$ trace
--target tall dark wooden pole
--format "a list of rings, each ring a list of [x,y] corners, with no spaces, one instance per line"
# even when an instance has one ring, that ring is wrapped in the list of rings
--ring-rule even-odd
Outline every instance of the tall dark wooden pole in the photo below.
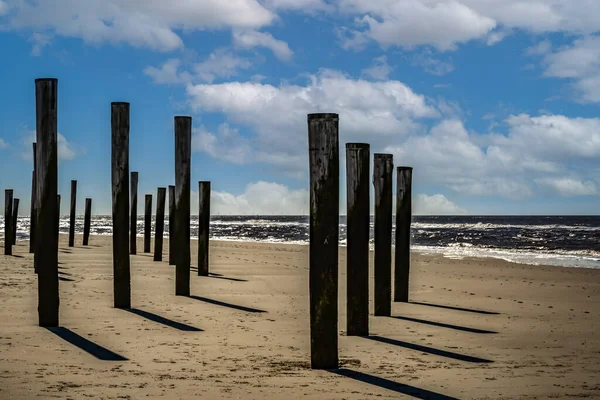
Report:
[[[166,188],[158,188],[157,193],[156,215],[155,220],[155,230],[154,261],[162,261],[163,239],[164,228],[165,210]]]
[[[129,116],[130,104],[125,102],[112,102],[111,107],[112,151],[112,206],[113,228],[113,262],[114,284],[114,308],[130,308],[131,297],[130,274],[129,239],[129,139],[130,121]]]
[[[83,241],[82,245],[87,246],[89,242],[90,229],[91,225],[91,215],[92,199],[90,198],[86,198],[85,205],[84,222]]]
[[[18,214],[20,199],[18,198],[14,198],[13,203],[12,227],[13,231],[12,232],[12,244],[16,246],[16,240],[18,224]]]
[[[190,184],[191,162],[191,143],[192,117],[178,116],[174,118],[175,141],[175,228],[176,275],[176,295],[189,296],[190,292]]]
[[[133,171],[131,174],[131,196],[130,219],[130,254],[135,255],[137,252],[137,208],[138,188],[138,172]]]
[[[71,194],[70,213],[69,234],[69,238],[68,247],[74,247],[75,226],[76,222],[76,202],[77,184],[77,180],[71,180]]]
[[[396,214],[396,233],[395,237],[396,241],[395,252],[395,279],[394,302],[409,302],[409,282],[410,260],[410,235],[412,211],[411,212],[412,190],[412,167],[397,167],[397,174]]]
[[[175,214],[174,209],[175,211],[175,185],[168,185],[169,195],[169,265],[175,265],[175,240],[174,236]]]
[[[393,156],[390,154],[374,154],[374,167],[373,174],[374,196],[374,304],[374,316],[391,316],[391,266],[392,232],[392,205],[393,193],[392,189],[393,179]]]
[[[57,218],[59,211],[57,201],[58,175],[57,140],[57,99],[58,83],[57,79],[35,79],[36,99],[36,192],[35,201],[36,218],[35,249],[35,262],[38,272],[38,307],[39,325],[43,327],[59,327],[59,302],[58,257],[58,243]]]
[[[308,123],[310,185],[309,262],[309,283],[311,358],[311,368],[316,369],[338,369],[338,256],[339,224],[339,119],[338,114],[309,114],[307,118]]]
[[[209,240],[210,218],[210,197],[211,189],[209,181],[199,181],[199,219],[198,223],[199,228],[198,237],[198,276],[208,276],[209,272]]]
[[[13,229],[12,225],[13,221],[13,189],[5,189],[5,210],[4,223],[5,227],[4,240],[4,255],[12,255],[12,247],[13,241],[12,239]]]
[[[369,253],[370,217],[370,145],[365,143],[346,143],[347,219],[347,336],[368,336],[369,332]]]
[[[150,253],[151,249],[151,240],[152,218],[152,194],[145,194],[145,208],[144,231],[144,253]]]
[[[32,184],[31,195],[30,218],[30,228],[29,249],[29,253],[35,253],[35,228],[36,224],[35,209],[36,183],[35,184],[36,172],[36,142],[32,143],[33,151],[33,161]],[[37,269],[34,265],[35,272],[37,273]]]

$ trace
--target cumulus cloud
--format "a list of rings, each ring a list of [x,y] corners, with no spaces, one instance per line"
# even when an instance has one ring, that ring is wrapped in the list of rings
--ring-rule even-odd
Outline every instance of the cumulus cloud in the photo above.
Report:
[[[369,67],[362,70],[363,74],[373,79],[380,80],[388,80],[389,76],[393,69],[387,62],[387,58],[385,55],[376,58],[373,60],[373,64]]]
[[[233,31],[233,41],[235,46],[245,49],[251,49],[257,47],[264,47],[270,49],[279,60],[288,61],[293,57],[293,53],[286,42],[274,38],[271,34],[254,30],[249,30],[239,31]]]
[[[414,56],[413,55],[412,63],[413,65],[421,67],[428,73],[438,76],[442,76],[447,74],[453,71],[454,67],[450,61],[444,61],[434,57],[431,52],[432,51],[428,50]]]
[[[196,152],[203,152],[215,158],[220,159],[236,164],[246,164],[255,160],[254,155],[254,150],[251,146],[250,141],[239,134],[238,130],[230,127],[228,123],[223,123],[218,127],[218,131],[214,134],[210,132],[203,126],[195,130],[192,139],[192,150]]]
[[[309,77],[309,81],[305,86],[284,84],[277,86],[255,82],[230,82],[218,84],[187,85],[187,90],[190,104],[195,111],[206,113],[224,113],[230,123],[248,126],[254,131],[253,144],[262,150],[261,159],[266,162],[297,169],[306,167],[306,155],[298,150],[307,147],[306,114],[318,112],[336,112],[340,114],[341,141],[365,140],[365,134],[374,145],[422,128],[415,120],[440,116],[439,112],[421,95],[414,93],[409,87],[398,81],[373,82],[359,79],[355,80],[336,72],[325,70]]]
[[[58,159],[65,161],[72,160],[84,153],[83,149],[80,149],[72,143],[63,135],[59,132],[57,136],[57,143]],[[36,141],[36,132],[35,131],[28,131],[21,141],[22,148],[20,152],[21,156],[24,160],[33,160],[32,147],[32,143]]]
[[[594,195],[598,194],[596,183],[592,181],[584,181],[577,179],[566,177],[560,177],[556,178],[544,178],[536,179],[536,183],[542,187],[546,187],[564,197]]]
[[[549,77],[568,79],[573,82],[572,86],[574,90],[577,100],[584,102],[591,102],[595,103],[600,102],[600,36],[597,35],[575,40],[572,45],[561,48],[554,52],[546,54],[543,60],[543,64],[545,67],[544,76]]]
[[[32,2],[25,2],[18,0],[7,0],[1,4],[13,5],[13,10],[7,22],[11,28],[21,30],[34,30],[62,36],[80,38],[89,43],[125,43],[137,47],[144,47],[159,51],[169,51],[183,47],[183,41],[176,31],[181,29],[189,31],[198,30],[231,28],[256,29],[270,24],[277,16],[256,0],[214,0],[167,2],[160,0],[48,0]]]
[[[143,73],[152,78],[155,83],[162,84],[177,84],[186,82],[192,78],[187,72],[180,70],[181,60],[177,59],[169,59],[159,68],[152,66],[145,67]]]
[[[6,142],[1,138],[0,139],[0,150],[3,149],[5,149],[9,147],[8,143]]]
[[[211,213],[215,214],[244,215],[306,215],[309,211],[309,192],[305,189],[301,189],[295,190],[281,184],[271,182],[259,181],[247,185],[243,193],[239,195],[235,195],[227,192],[211,191]],[[192,194],[192,210],[198,210],[198,194],[196,192]]]
[[[441,194],[428,195],[426,194],[416,194],[413,199],[413,213],[416,215],[461,215],[468,214],[466,210],[458,206]]]

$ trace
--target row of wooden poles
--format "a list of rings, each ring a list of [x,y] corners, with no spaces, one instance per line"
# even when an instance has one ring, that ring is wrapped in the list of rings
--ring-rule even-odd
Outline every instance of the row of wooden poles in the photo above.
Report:
[[[338,369],[338,278],[339,192],[339,115],[331,113],[308,114],[309,163],[310,173],[310,230],[309,261],[311,364],[313,369]],[[351,336],[369,336],[369,255],[370,217],[370,145],[365,143],[346,143],[347,234],[346,275],[347,298],[346,309],[347,318],[346,335]],[[374,193],[374,316],[390,316],[392,297],[391,273],[393,180],[393,156],[389,154],[374,154],[374,165],[372,179]],[[397,167],[394,302],[407,302],[409,285],[412,167]]]
[[[314,369],[338,369],[338,276],[339,224],[339,115],[321,113],[308,115],[310,187],[309,278],[311,365]],[[58,289],[57,175],[57,79],[36,79],[37,149],[35,175],[35,226],[34,262],[38,270],[38,310],[40,326],[58,326],[59,293]],[[365,143],[347,143],[346,149],[347,203],[347,335],[367,336],[369,332],[369,243],[370,221],[370,146]],[[112,154],[113,286],[114,308],[131,308],[130,253],[135,253],[137,214],[137,173],[129,173],[129,102],[112,102],[111,107]],[[175,149],[175,185],[169,187],[170,263],[175,264],[175,295],[190,296],[190,175],[192,118],[177,115],[174,119]],[[375,216],[374,224],[375,316],[391,315],[392,289],[391,275],[393,159],[391,154],[375,154],[373,173]],[[412,167],[397,167],[394,302],[407,302],[409,281]],[[210,216],[210,182],[200,182],[198,275],[208,275],[208,228]],[[162,246],[165,188],[158,188],[156,240]],[[150,219],[151,195],[146,195],[146,217]],[[149,234],[144,248],[149,252]],[[130,204],[130,182],[132,197]]]
[[[59,327],[58,231],[57,152],[58,80],[53,78],[35,79],[36,101],[36,144],[34,176],[35,185],[32,191],[34,224],[33,235],[34,264],[38,275],[38,314],[40,327]],[[131,175],[132,202],[130,204],[129,137],[129,102],[112,102],[111,107],[111,135],[112,139],[111,160],[113,240],[113,295],[115,308],[131,308],[130,253],[136,254],[137,214],[137,187],[138,175],[135,171]],[[176,265],[175,295],[190,296],[190,199],[191,117],[177,116],[175,120],[175,185],[170,187],[170,246],[169,253],[170,263]],[[199,212],[198,275],[208,275],[208,227],[210,215],[210,182],[200,181],[199,186],[200,207]],[[157,221],[155,233],[155,260],[162,261],[162,239],[164,227],[165,188],[158,188]],[[151,195],[146,195],[146,224],[144,249],[148,253],[150,249]],[[70,234],[74,229],[74,206],[72,202]],[[76,182],[72,180],[72,200],[75,196]]]

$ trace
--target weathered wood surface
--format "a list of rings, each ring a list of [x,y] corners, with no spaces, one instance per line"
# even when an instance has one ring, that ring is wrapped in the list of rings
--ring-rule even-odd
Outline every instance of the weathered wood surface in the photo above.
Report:
[[[347,264],[347,336],[368,336],[369,332],[369,242],[370,226],[370,145],[365,143],[346,143],[347,219],[347,254],[346,258]]]
[[[5,189],[5,204],[4,227],[4,255],[12,255],[12,248],[13,242],[12,238],[13,230],[12,224],[13,218],[13,189]]]
[[[199,219],[198,224],[199,228],[198,237],[198,276],[209,276],[209,247],[210,213],[210,201],[211,185],[209,181],[199,181]]]
[[[71,180],[71,194],[70,211],[69,230],[68,247],[74,247],[75,228],[76,220],[76,204],[77,184],[77,180]]]
[[[410,236],[412,212],[411,208],[412,198],[412,167],[397,167],[397,174],[396,214],[396,233],[395,237],[396,241],[395,250],[395,275],[394,302],[409,302],[409,296],[410,255]]]
[[[16,246],[16,242],[18,223],[18,215],[20,199],[19,198],[15,198],[13,199],[12,222],[12,244]]]
[[[338,250],[339,228],[339,118],[337,114],[308,114],[308,124],[310,185],[309,262],[309,282],[311,365],[312,369],[334,369],[339,367],[338,352]]]
[[[138,172],[133,171],[131,174],[131,190],[130,197],[131,195],[130,218],[130,254],[135,255],[137,252],[137,215],[138,183],[138,179],[139,177]]]
[[[30,219],[30,228],[29,249],[29,253],[35,253],[35,237],[36,215],[35,208],[36,186],[36,142],[32,143],[33,153],[33,161],[32,184],[31,192]],[[37,269],[34,264],[35,271],[37,274]]]
[[[112,141],[111,157],[112,167],[112,204],[113,238],[114,308],[131,308],[131,288],[129,242],[129,160],[130,103],[122,102],[112,102],[111,107],[111,119]]]
[[[191,143],[192,117],[178,116],[174,118],[175,140],[175,222],[175,230],[176,274],[176,295],[186,296],[190,296],[190,194],[191,156]]]
[[[145,194],[145,203],[144,226],[144,250],[143,248],[144,253],[150,253],[151,249],[151,243],[152,221],[152,194]]]
[[[58,83],[57,79],[35,79],[36,101],[36,187],[35,206],[37,218],[36,224],[34,261],[38,271],[38,309],[39,325],[45,327],[59,327],[59,305],[58,252],[58,215],[60,211],[58,204],[58,164],[57,141],[58,137],[57,116],[57,101]]]
[[[158,188],[157,193],[157,198],[155,228],[155,236],[154,257],[154,261],[162,261],[163,241],[165,213],[166,188]]]
[[[175,195],[175,185],[168,185],[169,195],[169,265],[175,265],[175,241],[174,236],[175,214],[175,199],[174,201]]]
[[[393,156],[390,154],[374,154],[374,161],[373,179],[374,191],[374,316],[391,316],[391,281],[392,273],[391,269],[392,257],[392,209],[393,191],[392,187],[393,181]]]
[[[91,224],[91,217],[92,199],[90,198],[86,198],[85,206],[84,223],[83,242],[81,243],[85,246],[89,245],[89,240]]]

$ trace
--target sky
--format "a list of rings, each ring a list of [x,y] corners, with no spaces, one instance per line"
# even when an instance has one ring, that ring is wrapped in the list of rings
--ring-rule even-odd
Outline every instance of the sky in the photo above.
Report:
[[[111,213],[110,102],[131,102],[130,171],[139,171],[139,198],[174,183],[174,115],[188,115],[193,117],[192,181],[192,213],[197,213],[197,181],[210,179],[212,214],[308,214],[309,201],[307,113],[323,112],[340,114],[340,212],[345,213],[345,142],[369,142],[371,153],[393,153],[395,166],[413,166],[413,210],[415,214],[465,214],[476,215],[519,214],[598,214],[600,209],[600,17],[597,0],[185,0],[0,0],[0,189],[12,188],[21,200],[20,214],[28,216],[32,166],[31,144],[35,137],[35,78],[58,78],[59,192],[63,196],[62,213],[66,213],[71,180],[78,180],[78,215],[83,213],[84,198],[93,197],[95,214]]]

